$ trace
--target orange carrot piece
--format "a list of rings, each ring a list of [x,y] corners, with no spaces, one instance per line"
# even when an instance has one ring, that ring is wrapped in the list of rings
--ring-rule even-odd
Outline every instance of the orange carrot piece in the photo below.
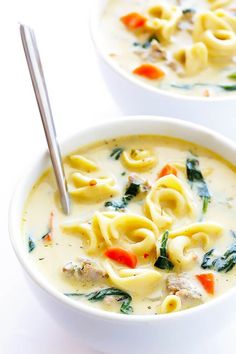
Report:
[[[142,65],[133,70],[133,73],[137,75],[143,76],[151,80],[160,79],[165,76],[165,73],[159,68],[151,64],[142,64]]]
[[[130,13],[120,18],[120,19],[125,26],[130,30],[134,30],[144,26],[144,25],[147,20],[144,16],[138,13],[132,12],[134,13]]]
[[[204,273],[202,274],[196,275],[196,277],[202,285],[208,294],[213,295],[214,295],[215,285],[214,274],[212,273]]]
[[[51,233],[50,232],[44,236],[43,237],[43,241],[46,242],[51,242],[52,240]]]
[[[159,178],[163,177],[164,176],[172,174],[176,176],[177,176],[177,169],[173,166],[169,164],[166,164],[162,169],[159,174]]]
[[[117,262],[127,266],[131,268],[135,268],[137,264],[137,256],[131,252],[126,250],[122,248],[116,247],[111,247],[105,251],[105,256]]]

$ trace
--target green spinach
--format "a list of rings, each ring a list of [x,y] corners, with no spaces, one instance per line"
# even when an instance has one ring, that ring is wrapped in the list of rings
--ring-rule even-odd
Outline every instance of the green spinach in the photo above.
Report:
[[[115,158],[113,159],[117,160],[119,159],[121,155],[124,150],[123,148],[117,147],[118,148],[114,148],[110,155],[110,157]]]
[[[205,214],[207,210],[209,204],[211,200],[211,196],[209,192],[208,187],[199,168],[199,161],[195,158],[187,158],[186,163],[187,178],[191,184],[191,185],[195,184],[197,188],[199,197],[202,199],[203,203],[202,211],[204,215]]]
[[[227,91],[236,91],[236,85],[219,85],[219,87]]]
[[[236,72],[233,72],[227,76],[229,78],[235,80],[236,78]]]
[[[28,252],[30,253],[31,252],[35,249],[36,245],[31,235],[30,237],[29,235],[28,240]]]
[[[195,14],[196,12],[196,10],[192,8],[185,8],[187,9],[183,9],[182,12],[184,15],[189,14]]]
[[[230,232],[234,239],[235,238],[236,240],[236,232],[234,230],[230,230]]]
[[[156,40],[159,44],[160,42],[159,38],[155,35],[153,35],[151,36],[143,43],[138,42],[134,42],[133,45],[136,47],[140,47],[144,49],[146,49],[150,47],[151,45],[152,40]]]
[[[134,311],[131,305],[132,299],[131,295],[126,292],[116,288],[110,287],[112,288],[107,288],[92,292],[88,294],[74,293],[66,293],[63,295],[70,296],[84,296],[89,300],[87,301],[94,302],[103,301],[106,296],[111,296],[120,297],[116,300],[122,303],[120,308],[120,312],[124,314],[130,314]]]
[[[169,234],[169,232],[167,231],[163,233],[160,249],[160,255],[154,265],[156,267],[161,269],[165,269],[169,270],[173,269],[174,266],[172,262],[168,259],[167,250],[167,245]]]
[[[105,203],[105,207],[112,207],[115,211],[123,210],[127,207],[128,203],[139,193],[140,189],[140,182],[136,181],[132,181],[134,182],[131,182],[126,190],[124,195],[121,200],[113,201],[108,201]]]
[[[213,255],[214,249],[212,249],[205,254],[203,258],[203,263],[202,261],[201,267],[204,269],[212,269],[219,272],[228,272],[235,266],[236,262],[236,244],[234,244],[222,255],[224,256],[216,257],[214,259]]]

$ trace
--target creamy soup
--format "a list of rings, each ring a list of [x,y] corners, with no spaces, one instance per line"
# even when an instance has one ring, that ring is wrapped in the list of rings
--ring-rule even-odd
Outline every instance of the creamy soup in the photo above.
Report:
[[[120,312],[124,314],[153,314],[157,315],[185,309],[202,304],[217,297],[236,284],[236,172],[234,167],[210,151],[187,142],[168,137],[139,135],[119,138],[82,147],[64,159],[65,168],[71,199],[71,213],[68,217],[62,213],[52,170],[47,170],[35,184],[27,200],[22,221],[22,229],[26,250],[32,263],[58,291],[76,301],[80,301],[107,311]]]
[[[120,67],[134,77],[156,88],[188,95],[194,95],[207,97],[217,95],[234,94],[236,89],[236,1],[228,0],[108,0],[107,5],[101,19],[101,34],[104,50]]]

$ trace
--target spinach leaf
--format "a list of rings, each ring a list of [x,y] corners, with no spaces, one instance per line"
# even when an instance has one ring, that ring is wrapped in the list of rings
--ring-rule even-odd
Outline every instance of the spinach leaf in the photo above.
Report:
[[[204,269],[211,269],[213,265],[213,262],[212,255],[214,251],[214,249],[209,250],[204,256],[203,259],[201,266]]]
[[[210,200],[209,197],[205,197],[207,196],[203,197],[203,204],[202,211],[204,215],[207,211],[208,207],[208,205]]]
[[[236,78],[236,72],[233,72],[227,76],[229,78],[235,80]]]
[[[204,87],[213,86],[207,83],[198,83],[192,84],[178,83],[174,83],[169,85],[172,86],[170,87],[181,89],[189,90],[195,87]]]
[[[216,259],[213,263],[214,269],[218,271],[219,272],[227,272],[231,270],[234,266],[236,263],[236,253],[233,253],[231,256],[227,257],[223,256]]]
[[[230,232],[234,239],[235,238],[236,240],[236,232],[234,230],[230,230]]]
[[[119,159],[121,155],[124,150],[125,149],[121,148],[117,147],[118,148],[114,148],[110,155],[110,157],[115,158],[113,159],[117,160]]]
[[[169,234],[169,232],[167,231],[163,233],[160,249],[160,255],[154,265],[156,267],[161,269],[165,269],[169,270],[173,269],[174,266],[172,262],[168,259],[167,252],[167,245]]]
[[[191,184],[195,184],[197,188],[199,197],[203,200],[203,205],[202,210],[203,214],[205,214],[207,210],[209,202],[211,201],[211,196],[209,192],[208,187],[199,168],[199,161],[195,158],[187,158],[186,163],[187,178]]]
[[[182,89],[186,90],[190,90],[193,86],[192,84],[185,84],[177,83],[175,84],[176,83],[169,85],[174,88]]]
[[[36,245],[32,237],[30,235],[28,238],[28,251],[29,253],[33,251],[35,249]]]
[[[212,269],[219,272],[228,272],[235,266],[236,262],[236,244],[234,244],[222,255],[224,256],[213,258],[213,253],[214,249],[212,249],[205,254],[203,258],[203,263],[202,261],[201,267],[204,269]]]
[[[120,309],[120,312],[124,314],[129,314],[133,312],[133,309],[131,305],[132,299],[131,295],[130,295],[126,292],[116,288],[110,287],[112,288],[107,288],[92,292],[88,294],[74,293],[66,293],[63,295],[70,296],[85,296],[89,301],[93,302],[102,301],[107,296],[113,296],[120,297],[116,300],[122,302]]]
[[[113,201],[109,201],[105,202],[104,206],[106,207],[110,207],[114,209],[116,211],[121,211],[125,209],[127,205],[127,202],[122,198],[121,200]]]
[[[124,197],[125,198],[129,201],[133,198],[139,193],[140,189],[140,182],[134,181],[133,182],[132,181],[126,190]]]
[[[41,237],[42,240],[46,238],[51,231],[49,228],[48,232]]]
[[[236,85],[219,85],[219,87],[227,91],[236,91]]]
[[[150,47],[152,40],[156,40],[159,44],[160,42],[159,38],[155,35],[150,36],[144,43],[137,42],[135,42],[132,44],[136,47],[140,47],[144,49],[146,49]]]
[[[226,85],[219,85],[208,83],[204,83],[186,84],[178,83],[174,83],[169,85],[171,86],[171,87],[179,89],[189,90],[195,87],[208,87],[217,88],[217,87],[227,91],[236,91],[236,85],[224,84]],[[231,78],[234,79],[233,75],[233,73]],[[236,73],[234,74],[236,75]],[[236,76],[235,77],[236,80]]]
[[[140,182],[136,181],[132,181],[134,182],[131,182],[126,190],[124,195],[121,200],[115,201],[108,201],[105,203],[105,207],[112,207],[115,211],[123,210],[127,207],[128,203],[139,193],[140,189]]]
[[[196,10],[192,8],[185,8],[187,9],[183,9],[182,12],[184,15],[187,14],[195,14],[196,12]]]
[[[156,40],[159,44],[160,42],[160,41],[156,35],[151,35],[153,36],[150,36],[148,40],[142,44],[142,48],[143,48],[145,49],[150,47],[151,45],[152,40]]]

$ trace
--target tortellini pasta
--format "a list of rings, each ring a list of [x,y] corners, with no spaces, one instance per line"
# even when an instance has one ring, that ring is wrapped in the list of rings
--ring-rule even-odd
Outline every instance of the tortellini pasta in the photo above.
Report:
[[[157,162],[157,158],[154,152],[154,151],[146,149],[132,149],[129,151],[123,151],[122,155],[121,156],[121,160],[125,167],[131,170],[136,171],[146,171],[151,169],[155,166]]]
[[[105,212],[101,213],[97,212],[94,215],[90,223],[86,222],[82,223],[75,221],[70,223],[66,223],[61,225],[62,230],[67,233],[78,234],[84,236],[88,239],[88,245],[87,252],[92,253],[96,252],[103,244],[104,242],[108,245],[112,245],[112,236],[109,231],[110,220],[116,217],[117,213],[109,212]]]
[[[196,259],[196,255],[190,250],[189,249],[191,246],[191,240],[189,237],[185,236],[178,236],[173,239],[169,241],[168,247],[168,251],[169,257],[172,263],[176,266],[186,270],[187,269],[191,268],[193,266]]]
[[[179,296],[173,295],[168,295],[164,300],[161,305],[160,309],[161,313],[168,313],[180,311],[182,307],[181,300]]]
[[[158,230],[156,226],[152,221],[141,215],[129,213],[123,214],[116,212],[96,212],[93,217],[90,223],[80,223],[76,221],[71,223],[62,225],[62,231],[69,233],[77,233],[86,236],[89,242],[88,248],[87,252],[92,253],[105,245],[110,246],[113,244],[123,246],[131,250],[138,255],[142,255],[146,252],[149,252],[156,248],[156,243],[158,236]],[[158,251],[156,251],[157,255]]]
[[[224,7],[228,5],[233,1],[231,0],[208,0],[211,5],[210,8],[211,6],[211,10],[213,10]]]
[[[213,57],[229,58],[230,59],[235,53],[236,55],[236,38],[235,34],[231,31],[227,30],[216,30],[212,31],[208,30],[202,34],[202,39],[203,43],[207,46],[209,55]]]
[[[162,40],[169,41],[171,38],[177,27],[177,25],[181,17],[182,13],[180,9],[176,6],[170,6],[163,4],[159,4],[149,8],[148,12],[151,17],[146,23],[146,28],[152,31],[158,35]]]
[[[199,247],[206,251],[210,246],[212,240],[219,236],[222,231],[222,226],[216,223],[210,222],[205,222],[201,223],[195,223],[169,232],[170,239],[168,245],[168,253],[170,258],[174,265],[183,269],[188,269],[194,266],[196,259],[196,255],[192,249],[193,248]]]
[[[107,177],[93,178],[84,175],[79,172],[76,172],[71,175],[71,179],[75,187],[75,188],[70,190],[70,194],[74,197],[76,197],[80,202],[85,201],[99,202],[108,198],[114,196],[118,193],[118,190],[115,179],[111,177]]]
[[[146,201],[144,207],[147,217],[151,219],[159,228],[167,228],[171,226],[177,218],[182,218],[187,215],[191,217],[195,216],[195,207],[193,201],[191,197],[187,191],[185,186],[181,180],[173,175],[169,175],[158,179],[147,196]]]
[[[78,169],[83,171],[88,172],[96,171],[98,168],[98,166],[92,161],[81,155],[77,155],[79,154],[75,155],[71,155],[69,156],[69,160],[72,165]]]
[[[226,11],[222,9],[219,9],[215,11],[215,15],[217,16],[228,24],[235,33],[236,31],[236,17],[229,14],[229,12],[226,12]]]
[[[144,216],[129,213],[122,215],[118,216],[111,221],[110,226],[110,232],[113,238],[119,240],[119,244],[131,250],[138,255],[142,255],[146,252],[150,252],[155,247],[158,235],[158,230],[155,224]]]
[[[118,287],[126,291],[131,291],[138,295],[146,295],[150,293],[158,286],[161,281],[162,277],[161,273],[156,270],[147,268],[143,268],[129,269],[128,268],[118,269],[115,270],[110,261],[105,261],[103,265],[108,274],[111,281]]]
[[[205,249],[209,248],[210,242],[210,238],[214,238],[213,239],[217,237],[222,233],[223,229],[221,225],[215,222],[198,222],[173,230],[169,232],[169,236],[170,238],[174,238],[180,236],[180,235],[189,237],[191,239],[199,244],[201,244],[203,249]]]
[[[187,76],[195,75],[196,74],[206,67],[208,63],[208,52],[206,46],[202,42],[198,42],[188,47],[178,50],[174,55],[175,59],[181,63],[184,66],[185,70]]]
[[[209,12],[204,12],[198,15],[195,21],[193,36],[194,40],[198,42],[201,41],[207,47],[209,56],[213,57],[229,59],[236,53],[236,36],[233,28],[228,19],[226,21],[227,16],[221,16],[222,12],[218,13]]]

